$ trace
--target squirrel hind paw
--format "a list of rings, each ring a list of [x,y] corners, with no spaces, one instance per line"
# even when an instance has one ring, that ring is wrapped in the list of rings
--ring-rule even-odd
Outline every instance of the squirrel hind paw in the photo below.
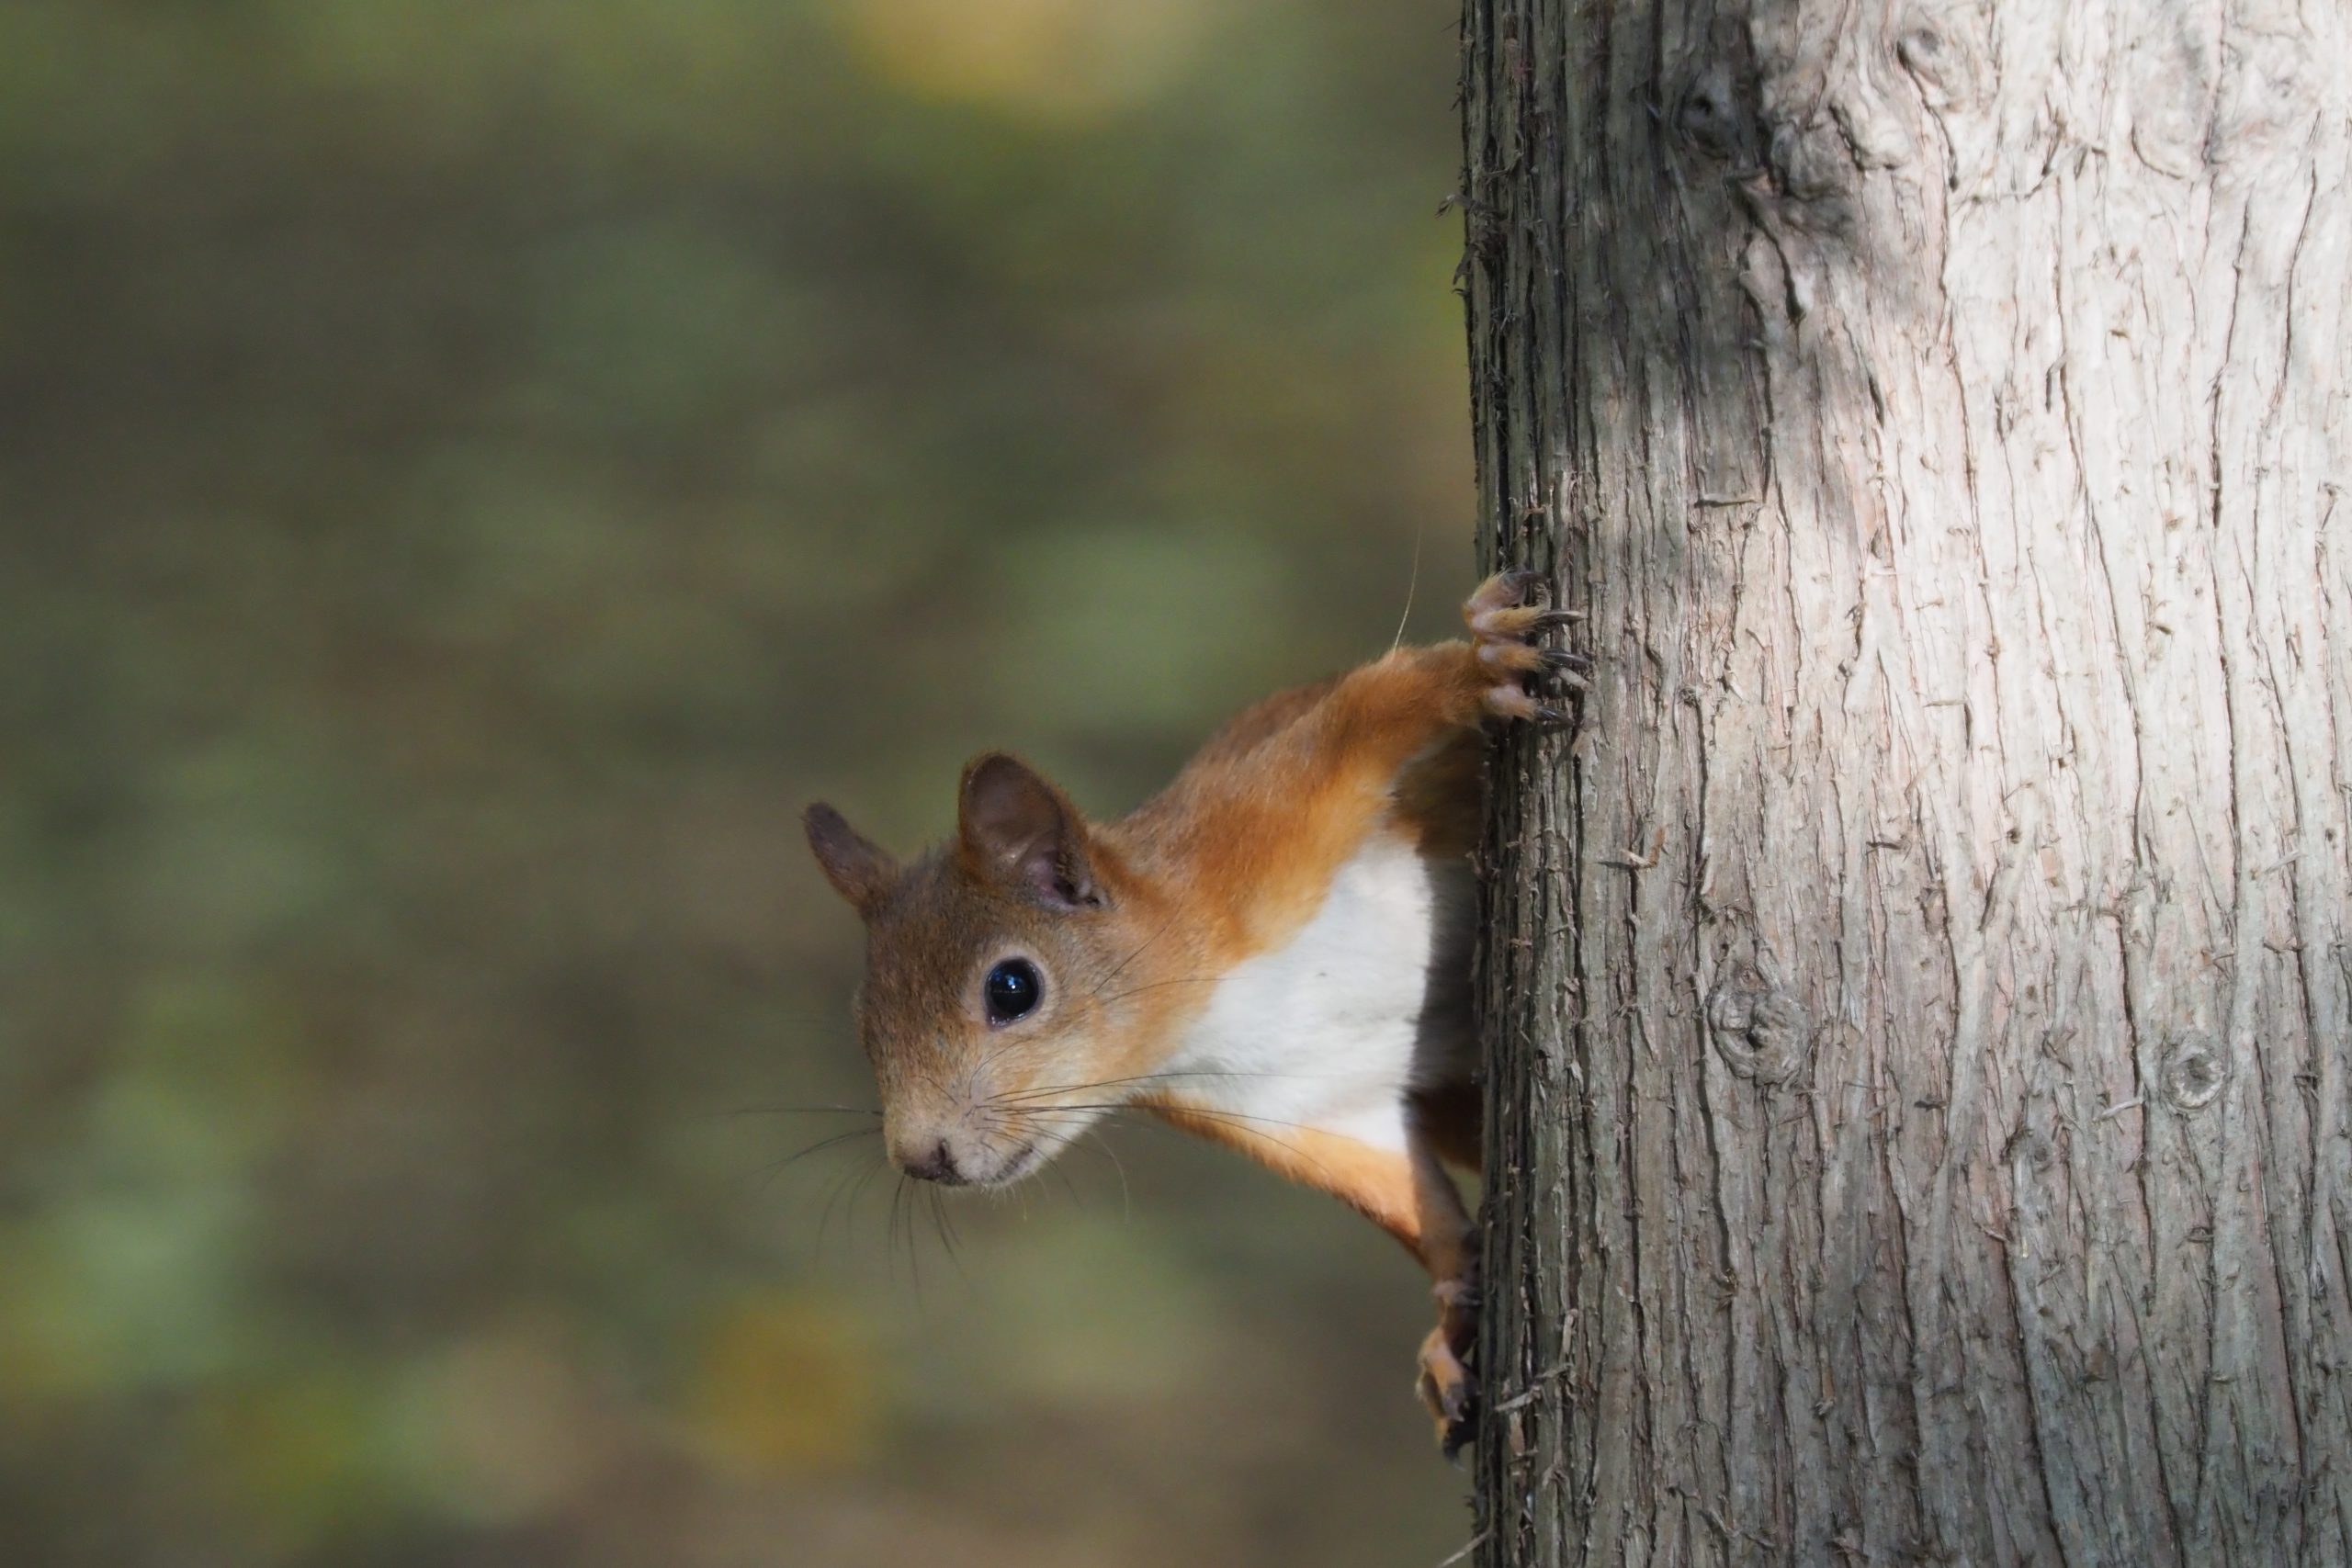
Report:
[[[1445,1458],[1451,1461],[1476,1438],[1479,1400],[1478,1381],[1470,1365],[1477,1344],[1480,1299],[1480,1266],[1474,1234],[1465,1251],[1432,1289],[1439,1308],[1438,1322],[1421,1343],[1417,1360],[1417,1391],[1435,1424],[1437,1436]]]
[[[1421,1348],[1416,1382],[1417,1393],[1433,1421],[1443,1457],[1451,1461],[1474,1439],[1477,1407],[1476,1380],[1449,1342],[1443,1327],[1432,1331]]]

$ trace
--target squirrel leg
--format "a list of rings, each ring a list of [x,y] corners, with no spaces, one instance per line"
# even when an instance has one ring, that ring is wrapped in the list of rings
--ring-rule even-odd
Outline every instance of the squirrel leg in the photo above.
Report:
[[[1468,1364],[1476,1338],[1478,1298],[1478,1237],[1471,1217],[1440,1157],[1437,1144],[1414,1116],[1408,1119],[1405,1153],[1367,1145],[1351,1138],[1308,1129],[1276,1132],[1214,1117],[1159,1098],[1146,1106],[1170,1124],[1237,1148],[1281,1174],[1338,1197],[1390,1233],[1420,1260],[1430,1276],[1439,1309],[1437,1325],[1420,1346],[1417,1387],[1449,1456],[1471,1438],[1476,1389]]]
[[[1472,1438],[1477,1388],[1469,1366],[1477,1339],[1479,1237],[1457,1190],[1428,1139],[1417,1131],[1408,1136],[1419,1233],[1418,1249],[1431,1276],[1439,1320],[1419,1348],[1417,1391],[1435,1421],[1440,1442],[1449,1459]]]
[[[1487,578],[1463,605],[1470,639],[1398,649],[1340,678],[1325,696],[1305,733],[1328,773],[1374,777],[1385,784],[1399,766],[1424,751],[1448,729],[1471,729],[1491,717],[1558,724],[1572,716],[1552,700],[1558,686],[1584,689],[1592,661],[1585,655],[1539,645],[1541,634],[1576,620],[1574,614],[1545,607],[1541,574],[1516,570]]]

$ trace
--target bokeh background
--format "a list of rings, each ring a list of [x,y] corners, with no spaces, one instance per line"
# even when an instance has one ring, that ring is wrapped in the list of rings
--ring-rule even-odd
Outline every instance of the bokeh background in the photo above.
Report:
[[[1149,1127],[993,1203],[900,1191],[854,1113],[873,1100],[846,1020],[859,932],[807,862],[796,813],[820,794],[901,849],[944,830],[960,761],[991,744],[1023,750],[1099,813],[1133,805],[1233,707],[1385,648],[1419,576],[1412,635],[1442,630],[1469,575],[1470,482],[1458,300],[1453,7],[1423,0],[11,0],[0,7],[0,1563],[33,1565],[1432,1564],[1464,1542],[1467,1517],[1408,1389],[1424,1286],[1396,1247],[1335,1205]]]

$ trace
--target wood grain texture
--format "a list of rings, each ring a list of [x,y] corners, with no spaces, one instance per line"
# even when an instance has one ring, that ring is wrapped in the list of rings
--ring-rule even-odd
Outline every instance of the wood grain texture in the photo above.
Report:
[[[2352,1563],[2352,507],[2351,17],[2340,1],[1468,0],[1464,20],[1464,271],[1486,563],[1549,568],[1600,664],[1574,735],[1503,740],[1487,848],[1487,1405],[1476,1462],[1483,1563]]]

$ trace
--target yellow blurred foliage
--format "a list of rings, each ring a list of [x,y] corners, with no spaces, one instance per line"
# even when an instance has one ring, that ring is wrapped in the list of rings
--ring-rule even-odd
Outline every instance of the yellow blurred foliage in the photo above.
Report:
[[[866,1328],[837,1303],[806,1294],[764,1294],[736,1302],[719,1313],[701,1339],[685,1415],[693,1438],[723,1461],[742,1469],[782,1472],[845,1469],[865,1461],[875,1450],[880,1427],[874,1348]]]
[[[1145,100],[1170,84],[1195,56],[1209,28],[1211,8],[1196,0],[844,0],[841,14],[846,34],[876,72],[917,96],[979,104],[1043,122],[1100,120]]]
[[[606,1429],[571,1350],[564,1325],[548,1314],[519,1314],[462,1338],[418,1380],[419,1434],[433,1491],[459,1517],[502,1525],[529,1518],[565,1503],[592,1479],[610,1450]]]

